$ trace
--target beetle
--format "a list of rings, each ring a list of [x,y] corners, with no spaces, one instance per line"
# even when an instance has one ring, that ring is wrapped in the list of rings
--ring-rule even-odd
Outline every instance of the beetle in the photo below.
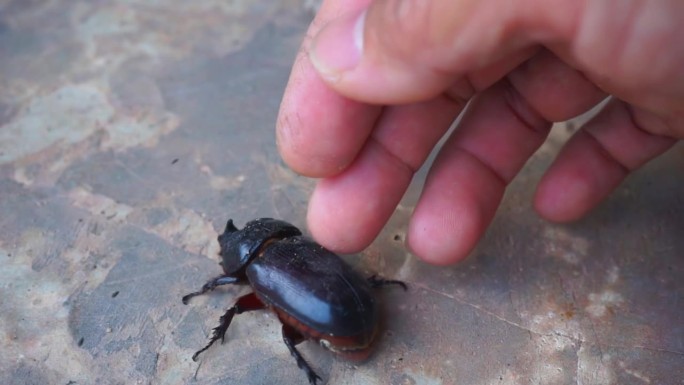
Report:
[[[229,219],[224,231],[218,238],[223,273],[205,283],[199,291],[193,292],[182,297],[183,304],[187,304],[190,299],[213,290],[218,286],[230,284],[249,284],[254,291],[241,297],[220,318],[219,325],[215,328],[208,344],[193,355],[193,360],[219,340],[224,341],[226,332],[234,316],[245,312],[263,309],[272,309],[281,322],[283,341],[299,367],[306,373],[310,384],[315,385],[320,378],[295,347],[306,339],[316,341],[332,352],[354,361],[363,361],[368,357],[378,330],[379,319],[378,308],[372,288],[393,284],[408,289],[402,281],[381,279],[374,275],[366,280],[354,270],[337,255],[303,235],[298,228],[285,221],[269,218],[262,218],[248,222],[241,231]]]

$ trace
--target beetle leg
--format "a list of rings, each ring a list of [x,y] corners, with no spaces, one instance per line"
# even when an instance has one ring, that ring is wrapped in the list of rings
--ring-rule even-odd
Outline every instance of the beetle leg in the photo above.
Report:
[[[235,305],[228,309],[224,315],[220,317],[220,322],[218,326],[213,329],[213,333],[209,343],[204,347],[195,353],[192,358],[195,362],[199,354],[205,351],[220,339],[222,343],[225,341],[225,334],[234,316],[234,315],[249,311],[264,309],[266,306],[254,293],[250,293],[241,297],[236,301]]]
[[[406,291],[407,290],[407,286],[404,282],[397,280],[390,280],[379,277],[375,274],[374,274],[367,279],[370,285],[374,288],[376,288],[389,285],[397,285],[401,287]]]
[[[295,359],[299,368],[305,371],[308,377],[309,383],[312,385],[316,385],[317,381],[321,379],[313,370],[300,353],[295,346],[303,341],[304,337],[295,328],[283,323],[282,330],[283,339],[291,354]]]
[[[238,279],[234,277],[222,275],[212,279],[203,285],[203,287],[199,291],[188,294],[182,297],[183,304],[187,304],[190,299],[196,296],[198,296],[213,290],[218,286],[229,284],[237,283]]]

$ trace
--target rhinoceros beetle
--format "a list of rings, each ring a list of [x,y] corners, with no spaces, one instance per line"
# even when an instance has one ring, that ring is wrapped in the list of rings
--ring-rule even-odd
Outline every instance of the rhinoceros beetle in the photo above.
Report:
[[[270,218],[262,218],[248,222],[241,231],[235,227],[232,220],[228,220],[224,233],[218,236],[223,274],[207,282],[200,290],[182,297],[182,302],[187,305],[189,299],[212,290],[221,285],[232,284],[248,284],[254,289],[252,293],[239,297],[235,303],[221,318],[208,344],[193,355],[193,360],[219,340],[224,341],[225,334],[235,314],[267,308],[275,312],[282,324],[283,340],[300,369],[306,372],[310,384],[315,385],[320,378],[295,347],[304,340],[313,340],[335,353],[353,361],[361,361],[367,358],[378,330],[379,318],[378,309],[372,288],[392,284],[399,285],[406,291],[406,285],[402,281],[380,279],[376,276],[364,279],[338,256],[310,239],[303,236],[298,228],[284,221]]]

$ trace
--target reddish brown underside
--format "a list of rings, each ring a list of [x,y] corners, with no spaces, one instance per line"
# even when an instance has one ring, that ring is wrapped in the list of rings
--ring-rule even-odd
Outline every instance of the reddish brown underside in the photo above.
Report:
[[[305,339],[311,339],[317,341],[324,340],[329,343],[329,349],[336,354],[341,356],[348,360],[358,362],[366,360],[372,351],[371,346],[376,333],[375,330],[369,339],[367,335],[343,336],[332,336],[313,329],[290,315],[281,309],[270,307],[277,315],[282,322],[292,327],[301,333]]]

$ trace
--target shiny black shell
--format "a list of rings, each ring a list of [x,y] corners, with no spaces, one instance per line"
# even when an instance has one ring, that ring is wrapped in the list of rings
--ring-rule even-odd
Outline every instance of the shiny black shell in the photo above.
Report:
[[[338,256],[315,242],[301,235],[301,231],[288,222],[269,218],[262,218],[248,222],[243,229],[237,229],[229,219],[225,232],[219,236],[221,261],[226,276],[248,283],[262,302],[290,321],[303,335],[319,340],[325,339],[332,350],[336,344],[350,345],[344,349],[364,348],[372,341],[378,322],[378,312],[371,285]],[[328,336],[348,338],[348,340],[327,339]]]
[[[295,236],[279,240],[268,244],[259,257],[255,258],[246,268],[247,279],[260,299],[268,305],[286,313],[307,327],[322,334],[338,337],[355,337],[360,344],[370,342],[376,329],[378,321],[378,312],[371,285],[339,257],[306,237]]]

